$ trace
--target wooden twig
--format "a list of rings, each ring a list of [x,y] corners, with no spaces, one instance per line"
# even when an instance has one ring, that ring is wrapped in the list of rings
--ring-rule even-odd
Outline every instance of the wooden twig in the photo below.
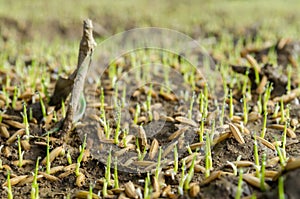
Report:
[[[68,107],[62,130],[65,132],[69,132],[71,129],[74,118],[74,114],[78,107],[79,99],[82,94],[86,76],[89,67],[92,59],[92,56],[96,43],[93,37],[93,28],[92,21],[89,19],[85,19],[83,25],[83,33],[82,38],[80,44],[78,59],[78,62],[76,70],[69,76],[69,79],[74,81],[73,90],[72,88],[71,98]]]

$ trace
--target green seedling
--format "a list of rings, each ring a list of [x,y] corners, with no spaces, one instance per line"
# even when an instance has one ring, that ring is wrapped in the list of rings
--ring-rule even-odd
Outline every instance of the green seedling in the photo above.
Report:
[[[152,93],[152,85],[151,83],[148,93],[147,91],[147,96],[146,105],[147,109],[146,107],[148,113],[149,119],[150,122],[151,120],[152,122],[153,118],[151,107]]]
[[[23,165],[23,159],[24,151],[22,151],[21,144],[21,140],[19,139],[21,139],[19,135],[17,136],[18,140],[18,154],[19,158],[18,167],[20,167],[20,169]]]
[[[24,103],[22,116],[23,118],[23,123],[25,126],[25,131],[27,139],[29,140],[30,134],[29,128],[29,124],[28,120],[27,111],[26,104]]]
[[[232,120],[234,113],[233,96],[231,95],[233,95],[232,93],[232,89],[230,89],[229,94],[229,119]]]
[[[106,181],[108,186],[110,186],[111,172],[110,173],[111,165],[111,150],[110,148],[109,154],[107,158],[107,164],[105,168],[105,181]]]
[[[138,153],[138,160],[141,161],[145,158],[147,151],[146,152],[146,147],[143,147],[143,152],[141,152],[141,148],[139,142],[138,138],[137,140],[136,138],[136,149]]]
[[[204,138],[204,127],[205,119],[203,118],[202,117],[199,131],[199,141],[202,142],[203,142]]]
[[[123,131],[123,135],[122,142],[125,149],[127,146],[127,142],[126,138],[128,134],[128,128],[125,128]]]
[[[243,170],[241,167],[239,170],[239,176],[238,185],[235,197],[235,199],[240,199],[243,191],[242,187],[243,181]]]
[[[121,109],[121,105],[120,105],[116,108],[118,109],[117,114],[117,126],[115,131],[114,142],[116,144],[120,143],[119,142],[119,137],[121,125],[121,111],[122,113]]]
[[[268,83],[267,86],[266,90],[264,94],[264,100],[263,107],[263,111],[265,112],[269,111],[267,109],[267,105],[271,95],[271,93],[273,89],[272,83]]]
[[[178,151],[176,143],[174,146],[174,169],[173,170],[176,175],[178,171]]]
[[[262,156],[262,161],[261,166],[262,164],[261,168],[260,177],[260,188],[263,192],[264,191],[266,190],[265,183],[265,175],[266,159],[266,155],[265,152]]]
[[[89,189],[89,193],[87,199],[93,199],[93,186],[94,185],[90,184]]]
[[[278,113],[280,109],[280,107],[279,103],[276,103],[275,106],[274,111],[272,117],[275,118],[278,116]]]
[[[122,93],[121,107],[124,108],[125,107],[126,99],[126,86],[124,86]]]
[[[277,154],[278,154],[280,164],[282,168],[284,168],[286,164],[286,159],[283,153],[284,153],[282,149],[280,148],[278,144],[275,145],[275,146]],[[276,143],[277,141],[277,139],[275,138]]]
[[[50,160],[50,144],[49,131],[47,131],[47,141],[46,156],[46,173],[49,174],[50,174],[51,163]]]
[[[285,119],[285,115],[284,106],[283,98],[281,98],[280,102],[280,106],[281,116],[280,123],[283,123]]]
[[[147,176],[145,180],[144,193],[144,198],[146,199],[150,199],[151,197],[152,189],[151,184],[150,175],[151,174],[147,173]]]
[[[285,199],[286,198],[284,192],[284,177],[282,176],[281,175],[278,179],[278,198],[281,199]]]
[[[118,175],[118,168],[117,167],[118,163],[117,158],[116,156],[114,163],[114,188],[119,188]]]
[[[267,117],[268,113],[266,110],[264,113],[263,126],[261,134],[261,137],[264,138],[265,136],[265,135],[267,128]]]
[[[159,180],[159,174],[161,170],[161,163],[162,149],[160,145],[158,157],[157,164],[155,172],[155,177],[157,180],[158,182]]]
[[[248,122],[248,108],[249,110],[248,106],[249,108],[247,101],[246,95],[244,93],[243,98],[243,114],[244,124],[246,125]]]
[[[138,104],[137,103],[135,112],[134,117],[134,124],[137,124],[138,123],[138,119],[140,114],[140,105]]]
[[[207,132],[206,135],[206,140],[205,144],[206,142],[205,149],[205,165],[206,169],[205,172],[205,176],[206,178],[210,176],[210,171],[212,168],[212,163],[211,148],[211,144],[209,132]]]
[[[190,165],[189,171],[185,180],[184,186],[184,190],[188,190],[190,187],[190,183],[194,175],[194,168],[196,157],[196,155],[194,155],[191,166]]]
[[[101,111],[100,116],[101,120],[100,121],[102,125],[104,128],[104,132],[106,136],[107,140],[110,136],[110,131],[109,122],[107,122],[106,118],[104,105],[105,101],[104,96],[104,91],[102,87],[101,86],[101,91],[100,100],[101,104],[100,109],[100,113]]]
[[[185,166],[185,160],[183,160],[182,164],[182,168],[180,169],[182,169],[180,181],[178,187],[178,191],[180,195],[183,195],[184,194],[183,189],[184,183],[186,178],[185,171],[186,167],[185,169],[186,164]]]
[[[259,177],[260,166],[259,162],[258,147],[256,136],[256,132],[254,135],[254,159],[256,172],[256,176]]]
[[[86,135],[85,133],[83,144],[79,146],[79,151],[80,153],[77,159],[77,162],[75,170],[75,175],[78,176],[79,176],[80,172],[79,170],[83,156],[85,150],[86,144],[87,133]]]
[[[289,124],[288,121],[286,121],[284,127],[284,129],[282,139],[282,154],[284,159],[286,159],[286,144],[287,130]]]
[[[41,106],[43,117],[44,120],[47,116],[46,108],[43,100],[39,92],[39,98]]]
[[[107,191],[108,183],[105,179],[103,183],[102,193],[103,197],[106,197],[108,195]]]
[[[9,199],[13,199],[13,196],[11,184],[10,174],[10,170],[7,170],[7,189],[6,187],[7,193],[7,198]]]
[[[68,149],[66,156],[68,163],[70,166],[72,163],[72,158],[70,154],[70,152]]]
[[[262,108],[263,110],[262,101],[262,96],[263,95],[259,94],[257,102],[258,112],[260,114],[262,114]]]
[[[195,92],[193,92],[190,103],[190,106],[188,112],[188,118],[191,119],[192,119],[192,115],[193,107],[195,99]]]
[[[31,199],[38,199],[39,197],[39,188],[37,180],[38,173],[39,163],[40,157],[38,157],[36,162],[35,173],[34,171],[34,176],[32,184],[31,193]]]
[[[19,90],[16,85],[14,88],[14,93],[12,103],[12,108],[15,109],[16,109],[16,104],[18,96]]]

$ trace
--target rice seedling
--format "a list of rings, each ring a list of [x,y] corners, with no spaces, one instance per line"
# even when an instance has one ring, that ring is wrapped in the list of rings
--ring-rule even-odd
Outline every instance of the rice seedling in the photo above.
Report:
[[[117,107],[117,124],[115,132],[114,141],[115,144],[118,144],[119,142],[119,137],[121,125],[121,111],[122,113],[121,109],[121,105],[119,104]]]
[[[240,199],[243,191],[242,187],[243,181],[243,170],[241,167],[239,170],[239,174],[238,185],[235,196],[235,199]]]
[[[285,198],[284,187],[284,176],[280,176],[278,179],[278,198],[281,199],[285,199],[286,197]]]
[[[34,177],[32,182],[31,191],[31,199],[38,199],[39,197],[39,186],[37,181],[38,173],[39,163],[40,157],[38,157],[36,163],[35,171],[34,173]]]
[[[110,184],[111,176],[111,171],[110,173],[111,165],[111,150],[110,148],[109,155],[107,158],[107,163],[105,169],[105,180],[103,180],[107,183],[107,187],[108,186],[112,185]]]
[[[157,165],[155,171],[155,177],[158,182],[159,179],[159,175],[161,171],[161,164],[162,150],[161,145],[159,148],[159,152],[157,161]]]
[[[232,89],[230,89],[229,92],[229,119],[232,120],[234,114],[234,110],[233,99]]]
[[[184,190],[186,190],[190,189],[190,183],[192,180],[194,173],[194,168],[196,157],[196,155],[194,155],[191,166],[190,165],[189,171],[186,177],[184,184]]]
[[[265,183],[265,174],[266,160],[266,156],[265,152],[262,156],[262,160],[260,172],[260,188],[263,192],[264,191],[266,190]]]
[[[182,170],[181,173],[180,181],[178,187],[178,191],[180,195],[183,195],[184,193],[183,188],[185,180],[187,176],[185,174],[185,168],[186,170],[185,166],[186,168],[185,160],[183,160],[181,170]]]
[[[51,163],[50,158],[50,143],[49,130],[47,133],[47,141],[46,156],[46,173],[49,174],[50,174]]]
[[[68,149],[66,156],[68,164],[71,165],[72,163],[72,158],[70,154],[70,152]]]
[[[256,176],[259,177],[260,166],[259,162],[258,147],[256,136],[254,133],[254,160],[255,164]]]
[[[18,140],[18,156],[19,158],[18,163],[18,167],[20,167],[20,169],[23,165],[23,160],[24,152],[26,151],[22,151],[21,143],[21,139],[19,135],[17,136]]]
[[[22,115],[23,119],[23,123],[25,126],[25,131],[27,139],[28,141],[30,137],[29,123],[28,121],[27,110],[25,102],[23,106],[23,111]]]
[[[151,183],[150,175],[148,172],[147,175],[145,179],[144,192],[144,198],[146,199],[150,199],[151,197],[152,190]]]
[[[153,119],[153,117],[151,107],[152,91],[152,84],[151,84],[149,89],[147,93],[146,104],[146,109],[148,113],[149,121],[152,121]]]
[[[10,170],[7,170],[7,187],[3,187],[6,189],[7,193],[7,198],[9,199],[13,199],[12,187],[11,186],[11,180],[10,176],[11,172]]]
[[[133,120],[134,124],[136,124],[138,123],[138,119],[140,114],[140,105],[138,104],[137,103],[134,115],[134,122]]]
[[[75,170],[75,174],[78,178],[80,172],[79,170],[81,163],[81,162],[83,158],[84,153],[86,146],[86,142],[87,134],[84,135],[84,140],[82,145],[79,146],[79,151],[80,153],[77,159],[77,161]]]
[[[114,188],[119,188],[118,173],[118,166],[117,168],[118,162],[117,157],[115,157],[114,166]]]
[[[211,147],[211,141],[210,136],[208,131],[207,130],[206,136],[205,153],[205,168],[206,168],[205,172],[205,176],[206,178],[210,176],[210,171],[212,168],[212,164]]]

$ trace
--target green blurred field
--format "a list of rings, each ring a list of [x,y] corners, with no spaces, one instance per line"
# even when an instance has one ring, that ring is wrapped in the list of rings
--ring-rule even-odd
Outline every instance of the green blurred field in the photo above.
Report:
[[[12,23],[17,22],[21,29],[29,29],[31,37],[41,36],[51,38],[65,34],[68,38],[73,39],[73,36],[81,35],[81,23],[83,19],[89,17],[96,23],[102,26],[102,31],[100,35],[105,37],[118,32],[136,27],[154,26],[171,28],[188,34],[195,37],[206,37],[212,34],[236,33],[241,35],[246,34],[245,29],[257,29],[259,35],[265,38],[272,39],[280,37],[288,37],[297,38],[297,33],[300,32],[300,2],[296,0],[280,1],[281,0],[251,1],[235,0],[225,1],[217,0],[203,1],[192,0],[182,1],[178,0],[161,2],[157,0],[149,1],[136,1],[132,0],[122,1],[96,1],[72,0],[60,1],[56,0],[50,1],[30,0],[16,1],[0,0],[0,15],[1,33],[5,33],[18,30]],[[19,33],[14,34],[20,37]]]

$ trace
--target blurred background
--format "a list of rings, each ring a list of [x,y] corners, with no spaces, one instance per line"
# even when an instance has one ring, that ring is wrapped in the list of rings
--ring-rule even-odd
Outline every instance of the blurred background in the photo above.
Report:
[[[274,41],[283,36],[288,37],[295,38],[299,37],[300,27],[300,1],[296,0],[289,0],[285,1],[277,0],[267,0],[263,1],[257,0],[248,1],[240,0],[187,0],[183,1],[179,0],[171,0],[163,1],[155,0],[147,1],[143,0],[111,1],[67,0],[63,1],[57,0],[46,1],[36,0],[20,0],[16,1],[4,0],[0,0],[0,31],[2,39],[6,40],[11,38],[19,40],[38,40],[42,37],[44,39],[51,40],[58,38],[69,40],[74,40],[74,38],[80,38],[82,20],[88,17],[94,21],[95,27],[95,35],[102,38],[107,37],[118,32],[138,27],[146,27],[150,26],[170,28],[180,31],[189,35],[195,39],[201,38],[214,37],[218,38],[222,35],[230,34],[239,35],[250,39],[259,36],[263,39]]]

